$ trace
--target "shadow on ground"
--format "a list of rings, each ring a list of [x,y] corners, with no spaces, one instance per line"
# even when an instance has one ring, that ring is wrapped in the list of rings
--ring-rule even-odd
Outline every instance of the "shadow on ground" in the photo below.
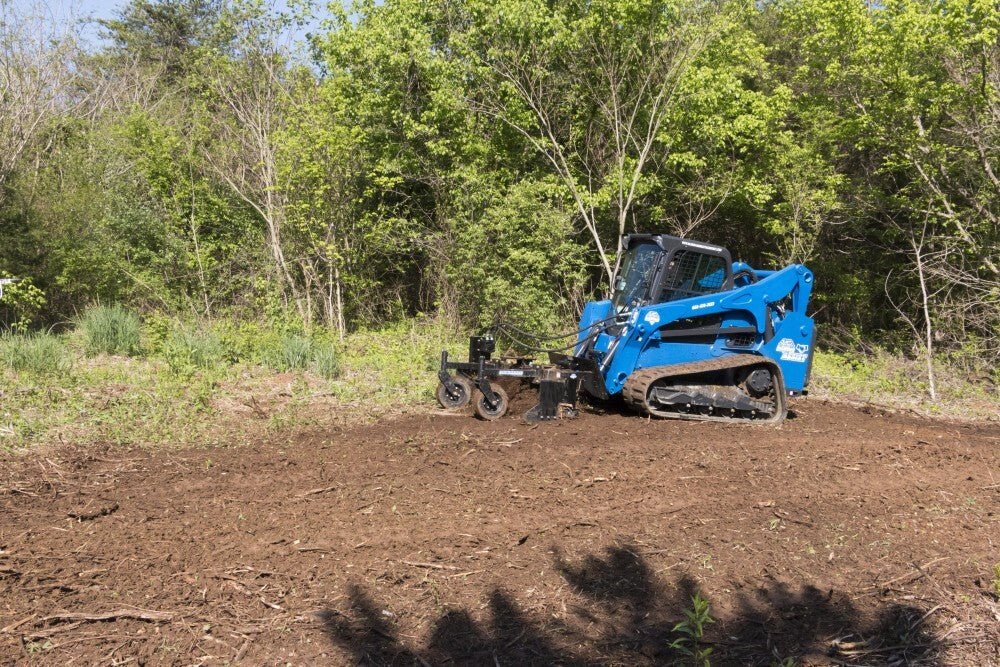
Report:
[[[319,616],[331,640],[363,665],[538,665],[671,664],[683,656],[669,645],[680,635],[673,629],[699,589],[694,581],[683,576],[670,584],[662,583],[633,544],[621,544],[572,564],[556,551],[553,567],[577,595],[564,613],[526,612],[507,591],[493,589],[479,621],[466,609],[451,610],[436,619],[428,636],[418,645],[404,639],[376,599],[359,586],[351,586],[346,608],[321,610]],[[795,592],[781,585],[762,586],[750,594],[737,594],[736,608],[708,628],[704,641],[714,665],[773,665],[824,662],[832,658],[863,665],[936,664],[939,646],[920,626],[925,614],[914,607],[888,606],[875,613],[862,614],[847,597],[807,586]]]

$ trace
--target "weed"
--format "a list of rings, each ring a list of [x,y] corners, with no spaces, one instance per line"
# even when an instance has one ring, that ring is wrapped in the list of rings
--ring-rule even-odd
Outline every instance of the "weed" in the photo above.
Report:
[[[71,361],[65,345],[58,337],[50,334],[6,334],[0,340],[0,355],[2,362],[13,370],[41,375],[49,375],[68,371],[71,366]]]
[[[182,326],[175,319],[155,316],[143,317],[142,358],[107,356],[72,366],[72,372],[58,377],[36,373],[7,371],[8,355],[4,337],[0,337],[0,382],[10,382],[0,417],[0,449],[20,448],[68,434],[77,442],[174,445],[207,442],[224,431],[235,439],[263,428],[273,430],[316,418],[311,408],[315,377],[293,378],[290,399],[266,408],[267,422],[239,419],[230,406],[245,403],[245,392],[260,395],[274,386],[273,369],[305,368],[317,377],[336,377],[327,381],[331,401],[342,399],[367,405],[366,419],[387,408],[430,403],[437,380],[435,372],[441,348],[456,356],[464,352],[466,340],[444,322],[431,319],[409,320],[378,331],[353,332],[340,344],[330,332],[276,328],[271,323],[225,320]],[[67,358],[73,358],[71,340],[55,337],[66,346]],[[85,340],[82,328],[77,334],[81,351]]]
[[[993,579],[991,583],[992,589],[995,595],[1000,599],[1000,563],[993,565]]]
[[[121,355],[129,356],[138,354],[140,350],[141,332],[140,320],[135,313],[119,305],[106,306],[100,305],[89,308],[82,317],[79,324],[85,339],[85,348],[88,355],[93,356],[98,354]]]
[[[709,667],[710,663],[708,657],[712,653],[712,648],[703,646],[702,642],[706,626],[716,621],[711,615],[708,601],[701,597],[700,593],[696,593],[692,599],[692,607],[684,610],[685,619],[674,626],[673,632],[681,634],[668,647],[677,651],[685,657],[688,664],[699,667]]]
[[[25,648],[29,654],[34,654],[51,650],[54,646],[51,640],[45,640],[44,642],[32,641],[25,644]]]
[[[313,368],[318,375],[328,380],[336,379],[340,374],[340,367],[339,356],[332,346],[319,346],[313,351],[312,358]]]
[[[438,382],[436,371],[440,361],[441,350],[446,348],[453,357],[463,355],[467,349],[467,339],[459,335],[444,323],[431,319],[417,319],[399,323],[377,331],[363,331],[352,333],[339,348],[342,374],[333,387],[336,393],[353,401],[363,400],[371,404],[390,405],[421,403],[427,404],[433,401],[433,393]]]

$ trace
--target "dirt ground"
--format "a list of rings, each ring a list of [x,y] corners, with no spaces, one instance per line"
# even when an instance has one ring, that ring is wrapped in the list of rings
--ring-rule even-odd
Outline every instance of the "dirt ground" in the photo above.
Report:
[[[627,665],[668,663],[680,657],[674,627],[697,592],[709,601],[713,618],[703,639],[713,664],[1000,665],[1000,605],[992,589],[1000,554],[1000,426],[943,422],[803,399],[793,406],[795,417],[778,428],[654,421],[627,414],[584,414],[577,419],[529,427],[514,416],[492,423],[425,412],[370,426],[319,429],[245,446],[151,450],[63,446],[0,459],[0,664],[156,664]]]

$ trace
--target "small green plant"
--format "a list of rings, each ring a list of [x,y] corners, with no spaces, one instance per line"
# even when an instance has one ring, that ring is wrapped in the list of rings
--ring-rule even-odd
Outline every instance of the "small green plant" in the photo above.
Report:
[[[209,368],[226,362],[226,350],[219,337],[209,331],[187,328],[173,331],[168,335],[163,345],[163,355],[172,369],[178,371],[194,368]]]
[[[716,621],[711,615],[708,601],[701,597],[700,593],[696,593],[692,599],[692,607],[684,610],[685,619],[674,626],[673,632],[681,634],[668,646],[679,653],[687,659],[682,661],[697,667],[710,667],[708,656],[712,653],[712,648],[703,646],[702,643],[706,626]]]
[[[993,579],[991,583],[992,590],[995,595],[1000,599],[1000,563],[998,563],[993,566]]]
[[[44,642],[32,641],[25,644],[25,648],[30,655],[51,650],[54,646],[51,640],[45,640]]]
[[[63,342],[56,336],[49,334],[6,334],[0,341],[0,355],[2,362],[13,370],[37,374],[53,374],[68,371],[71,366],[70,356]]]
[[[93,356],[102,353],[112,355],[136,355],[140,350],[140,320],[135,313],[119,305],[106,306],[100,305],[89,308],[80,319],[80,327],[84,334],[86,354]]]
[[[306,368],[309,364],[312,354],[312,344],[309,338],[298,335],[290,335],[282,338],[272,356],[271,365],[278,369],[283,371]]]
[[[328,380],[332,380],[338,378],[341,372],[339,357],[332,346],[327,345],[316,347],[312,356],[313,368],[318,375]]]

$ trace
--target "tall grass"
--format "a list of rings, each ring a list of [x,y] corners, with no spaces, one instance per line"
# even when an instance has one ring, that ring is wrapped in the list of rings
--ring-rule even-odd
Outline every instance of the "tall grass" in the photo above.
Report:
[[[44,375],[60,373],[68,371],[72,365],[70,356],[62,340],[52,334],[6,334],[0,338],[0,358],[3,364],[16,371]]]
[[[117,304],[109,306],[100,305],[89,308],[83,315],[80,321],[80,328],[84,334],[85,348],[88,355],[93,356],[98,354],[121,355],[137,355],[141,348],[141,329],[139,317],[133,312]]]
[[[270,355],[270,365],[282,371],[307,368],[312,356],[312,343],[310,339],[299,335],[288,335],[281,338],[276,347]]]
[[[312,366],[314,371],[324,379],[331,380],[338,378],[341,372],[340,361],[339,357],[332,345],[319,345],[313,350],[312,357]]]
[[[315,340],[306,336],[298,334],[285,334],[275,341],[272,348],[266,356],[267,364],[273,368],[283,371],[308,369],[320,376],[329,380],[339,378],[341,371],[340,359],[335,349],[332,345],[319,339]]]

